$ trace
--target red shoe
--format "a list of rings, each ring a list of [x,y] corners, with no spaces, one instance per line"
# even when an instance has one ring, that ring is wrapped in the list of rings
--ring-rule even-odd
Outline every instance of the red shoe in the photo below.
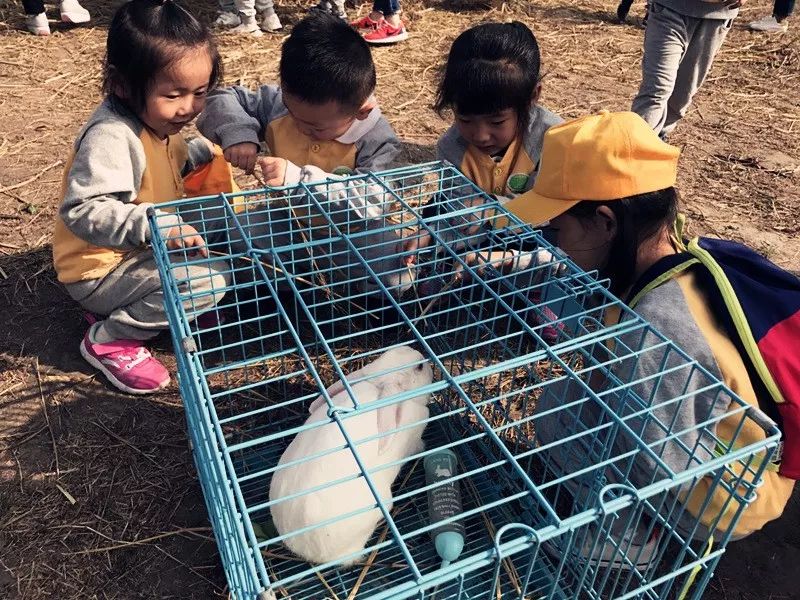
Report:
[[[350,26],[360,31],[365,31],[363,30],[371,31],[376,30],[381,24],[385,20],[382,18],[376,21],[376,20],[371,19],[369,15],[367,15],[350,23]]]
[[[407,31],[402,23],[397,27],[392,26],[388,21],[383,20],[373,32],[364,35],[365,42],[372,44],[393,44],[408,39]]]

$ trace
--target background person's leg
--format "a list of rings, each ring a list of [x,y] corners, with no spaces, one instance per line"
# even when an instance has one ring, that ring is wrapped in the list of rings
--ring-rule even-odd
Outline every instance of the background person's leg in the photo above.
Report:
[[[713,63],[714,57],[722,45],[732,24],[732,20],[693,19],[694,23],[690,23],[690,31],[688,47],[678,70],[673,92],[668,101],[667,114],[662,132],[667,135],[674,129],[677,123],[686,113],[694,96],[702,85]]]
[[[685,17],[655,2],[651,7],[647,27],[645,32],[644,51],[642,62],[642,82],[638,93],[633,101],[631,110],[640,116],[659,134],[667,121],[668,102],[674,90],[679,69],[689,42]]]

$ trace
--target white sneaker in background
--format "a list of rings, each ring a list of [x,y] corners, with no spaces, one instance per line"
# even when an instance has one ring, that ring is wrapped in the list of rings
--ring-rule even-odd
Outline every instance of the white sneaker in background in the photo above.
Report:
[[[89,22],[91,17],[89,11],[82,7],[77,0],[62,0],[60,6],[61,20],[64,22],[77,24]]]
[[[339,1],[333,3],[331,10],[331,14],[338,17],[343,20],[348,22],[348,17],[345,9],[345,5],[343,0]]]
[[[261,37],[263,34],[256,20],[255,16],[241,16],[241,23],[237,26],[229,30],[231,33],[238,34],[249,35],[255,37]]]
[[[48,20],[46,14],[43,12],[37,15],[26,15],[26,27],[30,33],[39,36],[45,36],[50,35],[50,30]]]
[[[230,11],[221,11],[218,15],[213,25],[217,27],[233,27],[237,26],[242,22],[238,14],[238,13]]]
[[[774,16],[769,16],[749,23],[749,28],[756,31],[771,33],[780,33],[788,31],[788,24],[786,20],[779,22],[777,20]]]
[[[260,26],[263,31],[269,32],[273,32],[281,30],[283,26],[274,10],[265,10],[261,15],[261,19]]]

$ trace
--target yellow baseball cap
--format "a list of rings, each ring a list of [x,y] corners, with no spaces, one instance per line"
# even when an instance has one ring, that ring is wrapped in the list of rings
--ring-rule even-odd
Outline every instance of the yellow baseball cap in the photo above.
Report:
[[[611,201],[668,188],[675,184],[680,150],[664,142],[640,116],[632,112],[602,112],[573,120],[551,128],[545,134],[539,171],[533,189],[510,200],[505,207],[523,221],[536,225],[543,223],[565,212],[580,201]]]

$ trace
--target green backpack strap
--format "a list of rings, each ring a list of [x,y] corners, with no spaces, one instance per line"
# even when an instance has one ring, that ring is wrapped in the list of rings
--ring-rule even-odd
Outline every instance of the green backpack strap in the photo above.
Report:
[[[694,238],[687,245],[688,252],[709,271],[719,291],[730,318],[747,356],[770,395],[775,402],[780,404],[786,401],[779,387],[775,381],[759,349],[758,344],[754,337],[743,308],[732,285],[723,268],[709,251],[700,246],[700,238]]]
[[[685,216],[679,212],[675,220],[672,241],[679,253],[660,260],[649,268],[634,285],[628,296],[629,299],[627,303],[631,308],[635,307],[644,295],[673,278],[695,264],[701,261],[692,256],[687,246],[687,242],[684,237],[684,231],[686,220]]]
[[[686,240],[684,232],[686,221],[686,216],[682,213],[678,213],[674,223],[674,236],[673,241],[679,251],[686,251]]]

